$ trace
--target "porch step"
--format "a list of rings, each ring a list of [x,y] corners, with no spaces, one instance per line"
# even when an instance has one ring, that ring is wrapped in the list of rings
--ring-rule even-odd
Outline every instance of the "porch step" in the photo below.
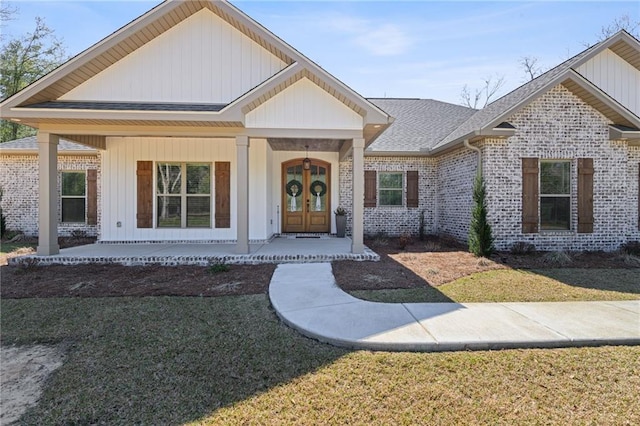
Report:
[[[336,238],[335,234],[334,236],[327,233],[284,233],[280,234],[280,238],[295,239],[325,239]]]

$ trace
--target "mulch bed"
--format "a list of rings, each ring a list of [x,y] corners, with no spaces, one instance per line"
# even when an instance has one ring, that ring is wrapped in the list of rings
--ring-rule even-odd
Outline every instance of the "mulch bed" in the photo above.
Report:
[[[52,266],[0,266],[0,297],[5,298],[64,297],[170,296],[194,296],[209,297],[266,293],[276,265],[229,265],[228,272],[214,272],[213,268],[194,266],[149,266],[87,265],[67,266],[56,265]],[[470,254],[464,246],[449,240],[430,237],[424,241],[415,239],[403,248],[399,249],[399,239],[379,238],[364,241],[381,256],[380,262],[365,262],[341,261],[333,262],[333,271],[339,286],[345,290],[365,290],[411,288],[440,285],[473,273],[503,268],[534,269],[556,268],[561,266],[550,262],[548,253],[534,253],[526,255],[517,255],[501,252],[488,259],[479,259]],[[576,268],[632,268],[618,253],[571,253],[571,263],[561,267]]]
[[[208,297],[266,293],[275,265],[229,265],[229,270],[225,272],[213,272],[209,267],[189,266],[133,266],[111,265],[81,265],[67,266],[59,265],[35,267],[4,266],[0,267],[1,281],[0,294],[2,298],[90,297],[147,296],[197,296]]]

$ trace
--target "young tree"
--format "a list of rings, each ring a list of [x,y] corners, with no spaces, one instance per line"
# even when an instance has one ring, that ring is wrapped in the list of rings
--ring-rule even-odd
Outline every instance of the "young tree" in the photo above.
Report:
[[[484,182],[481,174],[478,174],[474,182],[473,195],[474,204],[472,210],[472,216],[469,233],[469,248],[470,252],[479,257],[489,257],[495,250],[493,243],[492,229],[487,219],[487,215],[486,194]]]
[[[473,89],[473,93],[471,93],[471,89],[466,85],[462,88],[461,97],[462,105],[475,109],[480,108],[484,108],[492,99],[496,94],[505,84],[505,77],[496,75],[494,80],[493,75],[483,79],[484,85],[479,89]]]
[[[59,66],[65,58],[65,50],[61,41],[56,38],[53,30],[47,27],[43,19],[37,17],[35,30],[19,38],[13,39],[2,45],[0,53],[0,99],[6,99]],[[0,124],[0,141],[2,142],[33,134],[33,129],[3,119]]]

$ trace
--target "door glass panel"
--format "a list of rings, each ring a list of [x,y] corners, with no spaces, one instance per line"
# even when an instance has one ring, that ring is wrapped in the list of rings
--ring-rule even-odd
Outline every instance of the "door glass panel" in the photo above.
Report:
[[[309,189],[310,195],[310,211],[325,212],[327,207],[326,199],[327,201],[327,171],[325,167],[312,165],[311,170],[311,181]]]
[[[304,199],[303,201],[302,171],[303,173],[302,165],[297,165],[295,166],[291,166],[287,168],[287,174],[285,186],[287,205],[287,211],[292,212],[301,212],[302,210]]]

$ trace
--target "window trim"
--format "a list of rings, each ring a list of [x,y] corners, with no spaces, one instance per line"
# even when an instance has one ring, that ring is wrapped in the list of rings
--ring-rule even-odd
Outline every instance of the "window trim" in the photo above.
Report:
[[[171,161],[156,161],[154,169],[154,179],[153,183],[154,197],[153,221],[155,229],[212,229],[214,224],[213,220],[214,216],[213,205],[213,199],[214,195],[212,190],[214,181],[212,176],[213,166],[212,162],[185,161],[181,162]],[[158,191],[158,181],[159,165],[179,165],[181,170],[180,192],[176,194],[160,194]],[[205,165],[209,167],[209,194],[191,194],[187,192],[187,165]],[[180,198],[180,226],[159,226],[158,204],[160,196]],[[187,210],[187,200],[190,198],[204,198],[209,197],[209,226],[187,226],[188,213]]]
[[[60,200],[60,223],[65,225],[82,224],[87,224],[87,184],[88,186],[87,177],[87,170],[60,170],[60,194],[59,192]],[[84,195],[80,196],[76,195],[64,195],[63,190],[64,192],[63,176],[68,173],[80,173],[84,175]],[[83,221],[64,221],[64,215],[63,211],[64,205],[63,199],[84,199],[84,204]]]
[[[405,171],[378,171],[377,176],[377,198],[379,207],[405,207],[405,196],[404,192],[405,180]],[[389,188],[381,186],[381,181],[382,175],[388,175],[390,174],[399,174],[401,177],[401,183],[399,188]],[[382,202],[381,191],[400,191],[400,204],[383,204]]]
[[[539,187],[538,202],[538,217],[539,233],[572,232],[574,222],[572,209],[573,207],[574,197],[572,185],[573,171],[574,168],[572,159],[552,159],[554,158],[544,159],[540,158],[539,161],[539,168],[538,183]],[[569,183],[568,192],[565,194],[547,194],[543,193],[543,186],[542,182],[543,176],[543,163],[562,163],[569,164],[569,170],[568,175]],[[569,202],[568,221],[568,225],[566,229],[555,229],[545,228],[543,225],[542,202],[542,198],[568,198]]]

